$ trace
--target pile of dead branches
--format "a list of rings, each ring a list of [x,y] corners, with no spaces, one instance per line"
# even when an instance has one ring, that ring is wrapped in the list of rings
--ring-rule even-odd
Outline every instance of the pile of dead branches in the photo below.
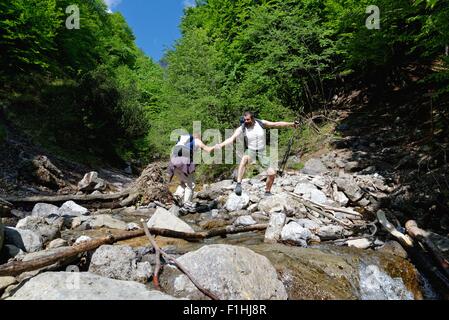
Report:
[[[165,178],[166,174],[166,166],[160,163],[152,163],[144,170],[140,176],[135,182],[132,188],[138,195],[141,204],[145,205],[151,202],[158,201],[164,203],[168,203],[172,202],[171,192],[169,191],[168,184]]]

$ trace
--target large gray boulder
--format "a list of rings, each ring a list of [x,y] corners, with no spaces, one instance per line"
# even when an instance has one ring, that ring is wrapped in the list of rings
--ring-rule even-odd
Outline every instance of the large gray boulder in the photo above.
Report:
[[[268,259],[244,247],[225,245],[210,245],[184,255],[177,259],[202,286],[215,294],[222,300],[287,300],[287,295],[285,288],[277,276],[276,271]],[[203,300],[208,298],[196,288],[186,276],[173,267],[165,267],[161,280],[161,284],[171,295],[197,300]]]
[[[146,283],[152,274],[152,269],[149,262],[137,262],[137,255],[130,246],[118,245],[114,246],[110,245],[103,245],[95,251],[92,257],[88,272],[90,272],[106,277],[119,280],[134,281]]]
[[[183,221],[164,208],[159,207],[150,219],[146,225],[150,228],[156,228],[167,229],[182,232],[192,233],[194,232],[193,228]]]
[[[19,221],[16,226],[17,229],[26,230],[30,230],[35,232],[41,236],[44,243],[46,243],[50,241],[60,237],[61,235],[60,231],[62,227],[64,222],[63,218],[59,218],[55,220],[50,223],[48,220],[50,218],[45,218],[37,216],[29,216],[25,218],[20,220]]]
[[[41,203],[37,203],[33,208],[32,212],[32,216],[39,217],[43,217],[45,218],[50,217],[59,216],[59,208],[56,206],[51,204]]]
[[[43,246],[43,241],[41,236],[37,233],[33,231],[29,230],[25,230],[9,227],[5,227],[5,243],[13,245],[21,249],[26,252],[35,252],[41,250]]]
[[[275,243],[280,239],[282,230],[286,222],[286,216],[284,213],[280,212],[276,212],[271,214],[270,220],[265,234],[265,238],[264,241],[268,243]]]
[[[66,202],[60,207],[58,211],[60,216],[67,217],[75,217],[80,216],[89,215],[89,210],[79,205],[72,201],[67,201],[69,202]]]
[[[142,284],[130,281],[124,281],[107,278],[91,273],[57,272],[48,272],[38,275],[27,282],[15,292],[8,300],[173,300],[175,298],[157,291],[150,291]]]
[[[234,193],[231,193],[229,196],[227,201],[225,205],[226,210],[230,212],[242,210],[247,208],[250,202],[250,198],[248,194],[244,193],[240,196],[238,196]]]

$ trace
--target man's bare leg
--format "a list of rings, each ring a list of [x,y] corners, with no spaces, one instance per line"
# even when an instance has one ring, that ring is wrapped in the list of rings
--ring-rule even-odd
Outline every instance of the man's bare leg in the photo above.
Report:
[[[236,195],[241,196],[242,192],[241,181],[242,183],[243,178],[246,168],[246,166],[249,162],[251,158],[249,156],[246,156],[242,157],[239,168],[237,180],[237,185],[235,189],[235,191]]]
[[[270,193],[271,191],[272,186],[274,182],[276,176],[276,172],[271,168],[268,168],[267,172],[268,178],[267,176],[266,189],[266,193]]]
[[[245,172],[247,164],[248,164],[251,158],[248,156],[243,156],[239,166],[237,182],[240,183],[242,182]]]

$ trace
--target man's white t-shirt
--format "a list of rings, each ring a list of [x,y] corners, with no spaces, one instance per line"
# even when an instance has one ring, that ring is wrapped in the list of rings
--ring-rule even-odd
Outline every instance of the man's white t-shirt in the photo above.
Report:
[[[246,130],[246,134],[248,142],[248,149],[250,150],[257,151],[261,151],[265,149],[266,144],[265,131],[260,124],[256,121],[253,127],[244,129],[242,130]]]

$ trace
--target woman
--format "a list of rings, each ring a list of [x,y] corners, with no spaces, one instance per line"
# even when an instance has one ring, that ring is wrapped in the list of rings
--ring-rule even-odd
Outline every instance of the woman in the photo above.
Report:
[[[174,199],[177,205],[189,210],[193,210],[195,207],[192,202],[194,192],[195,184],[194,180],[195,166],[193,159],[193,155],[199,148],[209,153],[215,148],[206,146],[196,135],[181,135],[172,153],[172,156],[168,168],[169,180],[169,184],[175,175],[179,180],[180,184],[174,194]]]

